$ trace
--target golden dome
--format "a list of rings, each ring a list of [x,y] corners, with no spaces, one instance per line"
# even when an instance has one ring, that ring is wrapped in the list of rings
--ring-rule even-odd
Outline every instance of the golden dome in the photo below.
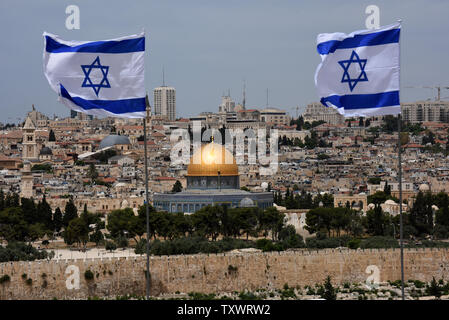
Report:
[[[212,142],[206,145],[201,146],[201,149],[195,153],[190,159],[190,163],[187,169],[187,176],[238,176],[238,167],[232,154],[223,146]]]

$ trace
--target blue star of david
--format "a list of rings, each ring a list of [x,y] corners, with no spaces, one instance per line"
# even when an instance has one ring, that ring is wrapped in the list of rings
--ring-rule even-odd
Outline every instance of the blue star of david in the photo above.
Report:
[[[109,66],[103,66],[101,65],[99,56],[97,56],[97,57],[91,65],[81,65],[81,67],[84,73],[85,77],[81,86],[82,87],[89,87],[93,88],[94,91],[97,96],[97,98],[101,88],[109,88],[111,87],[107,77],[109,69]],[[103,77],[100,83],[94,84],[90,78],[90,74],[92,70],[93,69],[100,69],[102,73]]]
[[[342,83],[347,82],[349,86],[351,93],[358,83],[359,82],[364,81],[368,81],[367,75],[366,74],[364,70],[367,62],[367,59],[360,59],[357,53],[353,50],[351,56],[349,60],[345,60],[339,61],[338,62],[344,70],[343,76],[341,82]],[[360,73],[358,77],[354,79],[351,78],[348,71],[350,66],[353,63],[358,63],[360,67]]]

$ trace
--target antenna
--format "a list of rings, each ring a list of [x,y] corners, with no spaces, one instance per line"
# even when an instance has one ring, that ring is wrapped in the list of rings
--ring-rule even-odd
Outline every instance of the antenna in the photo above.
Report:
[[[243,99],[242,106],[243,104],[243,109],[245,109],[246,101],[246,81],[244,78],[243,83]]]
[[[165,87],[165,79],[164,64],[162,67],[162,78],[163,82],[162,86]]]
[[[266,107],[268,108],[269,103],[268,102],[268,93],[269,89],[267,87],[266,92]]]

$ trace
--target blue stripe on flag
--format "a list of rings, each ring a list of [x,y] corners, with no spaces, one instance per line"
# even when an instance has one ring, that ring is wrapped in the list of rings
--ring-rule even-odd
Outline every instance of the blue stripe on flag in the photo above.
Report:
[[[75,46],[71,46],[60,43],[54,39],[48,36],[45,36],[46,40],[46,51],[52,53],[73,52],[96,53],[127,53],[134,52],[145,51],[145,37],[142,37],[134,39],[128,39],[116,41],[113,40],[109,41],[101,41],[91,42]]]
[[[365,94],[341,95],[334,95],[326,97],[321,98],[321,103],[329,107],[328,102],[339,108],[349,109],[361,109],[378,108],[390,106],[395,106],[400,104],[399,91],[391,91],[387,92],[372,94]]]
[[[78,106],[85,110],[96,109],[102,109],[115,114],[131,113],[136,112],[141,112],[146,110],[146,105],[145,98],[139,98],[116,100],[87,100],[77,97],[71,97],[67,90],[60,84],[61,96],[69,100]]]
[[[340,49],[346,49],[359,47],[364,46],[371,46],[380,45],[399,42],[400,30],[399,28],[394,28],[396,29],[381,31],[363,35],[356,35],[352,37],[341,40],[332,40],[320,43],[317,46],[317,50],[320,55],[324,55],[335,52],[335,50]]]

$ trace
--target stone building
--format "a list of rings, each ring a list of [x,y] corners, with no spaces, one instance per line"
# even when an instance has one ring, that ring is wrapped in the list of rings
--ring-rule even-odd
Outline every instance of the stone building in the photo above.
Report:
[[[31,166],[29,161],[24,161],[24,166],[22,172],[21,182],[21,186],[20,197],[23,198],[31,198],[34,196],[33,185],[33,177],[31,171]]]
[[[444,122],[449,123],[449,102],[445,101],[419,101],[411,103],[401,103],[401,113],[404,121],[411,123],[434,122]]]
[[[343,207],[347,205],[349,202],[349,206],[354,209],[359,209],[365,212],[366,211],[368,207],[367,202],[367,195],[363,193],[359,194],[352,195],[348,194],[338,194],[334,195],[334,207]]]
[[[22,143],[23,147],[22,152],[22,156],[23,160],[29,160],[31,161],[38,160],[37,147],[35,131],[36,131],[36,127],[31,118],[27,116],[27,118],[24,125],[22,129],[23,133],[23,141]]]
[[[304,121],[312,123],[314,121],[324,121],[330,124],[340,124],[344,123],[344,118],[336,109],[322,105],[321,103],[316,102],[308,105],[303,115]]]
[[[290,121],[290,117],[287,115],[286,111],[275,108],[267,108],[260,111],[260,121],[272,124],[279,125],[288,125]]]

